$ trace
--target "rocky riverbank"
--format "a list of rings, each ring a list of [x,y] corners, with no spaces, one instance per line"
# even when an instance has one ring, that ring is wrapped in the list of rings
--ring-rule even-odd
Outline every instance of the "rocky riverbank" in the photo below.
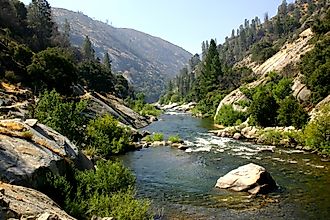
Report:
[[[210,130],[209,132],[219,137],[223,137],[232,138],[238,140],[252,142],[259,144],[277,146],[295,148],[299,150],[311,151],[315,153],[320,153],[315,150],[307,146],[304,146],[304,142],[302,136],[302,131],[298,130],[293,127],[268,127],[264,128],[253,126],[249,126],[245,124],[240,124],[242,125],[229,127],[224,127],[216,125],[219,129],[215,130]],[[327,156],[322,154],[325,158]]]

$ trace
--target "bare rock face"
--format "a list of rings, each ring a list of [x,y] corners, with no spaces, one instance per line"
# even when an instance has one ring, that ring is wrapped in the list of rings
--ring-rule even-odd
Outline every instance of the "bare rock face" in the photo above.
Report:
[[[40,177],[45,173],[50,171],[57,174],[65,174],[69,162],[75,163],[76,167],[80,169],[93,169],[93,165],[91,161],[86,158],[83,154],[78,151],[77,147],[70,142],[66,137],[58,133],[52,129],[44,125],[38,123],[34,120],[28,120],[25,122],[19,119],[12,119],[8,120],[0,120],[0,180],[10,183],[32,187],[38,187]]]
[[[0,219],[25,219],[48,220],[73,220],[75,219],[59,208],[57,204],[47,196],[35,190],[27,188],[20,186],[11,185],[0,182]]]
[[[119,121],[123,124],[130,126],[137,129],[147,126],[149,124],[148,119],[142,116],[135,112],[131,109],[125,106],[122,100],[114,96],[109,94],[105,96],[95,92],[92,94],[87,92],[83,97],[89,101],[88,108],[90,117],[95,117],[96,115],[100,115],[109,114],[115,117]]]
[[[223,177],[219,178],[215,186],[222,189],[227,189],[239,192],[244,191],[248,192],[252,194],[262,194],[267,193],[277,188],[277,186],[275,182],[269,173],[262,167],[255,164],[252,163],[245,165],[231,171]]]

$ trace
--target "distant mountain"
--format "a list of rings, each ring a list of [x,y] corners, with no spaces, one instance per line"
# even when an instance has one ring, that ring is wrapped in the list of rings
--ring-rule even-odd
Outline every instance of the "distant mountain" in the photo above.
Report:
[[[149,35],[132,29],[122,28],[116,28],[105,23],[94,20],[80,12],[75,12],[64,9],[57,8],[53,8],[53,16],[61,29],[66,18],[69,22],[71,27],[71,40],[73,45],[77,46],[81,46],[86,35],[88,35],[93,44],[97,56],[102,59],[105,52],[108,52],[112,60],[112,66],[114,71],[122,73],[134,87],[137,91],[141,91],[145,93],[148,100],[153,102],[157,99],[164,89],[166,80],[174,77],[187,62],[192,55],[185,50],[160,38]]]

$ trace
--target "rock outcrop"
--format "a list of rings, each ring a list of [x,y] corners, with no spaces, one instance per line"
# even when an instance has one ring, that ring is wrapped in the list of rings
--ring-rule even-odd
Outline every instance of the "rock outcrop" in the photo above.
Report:
[[[257,63],[252,63],[250,59],[245,59],[240,63],[237,64],[237,66],[249,66],[258,77],[259,75],[259,79],[249,84],[245,85],[245,87],[250,89],[265,83],[269,80],[266,74],[271,71],[277,71],[279,72],[289,65],[295,65],[300,59],[300,57],[309,51],[314,47],[307,42],[312,38],[313,34],[310,28],[301,33],[297,39],[291,43],[286,43],[280,50],[280,51],[260,65],[255,64]],[[234,109],[240,111],[244,111],[245,109],[239,106],[238,102],[243,101],[248,99],[240,90],[241,89],[236,89],[226,96],[219,104],[214,118],[216,118],[220,109],[224,105],[232,105]],[[310,96],[310,92],[307,88],[301,81],[299,74],[294,81],[294,84],[292,88],[294,92],[294,95],[298,100],[306,102]]]
[[[19,119],[13,119],[11,120],[0,120],[0,180],[9,183],[37,188],[39,185],[40,177],[50,171],[57,174],[65,174],[70,162],[75,163],[76,167],[80,169],[93,169],[93,165],[83,154],[78,151],[77,147],[73,144],[64,136],[58,133],[52,129],[42,124],[38,124],[36,120],[29,120],[23,121]]]
[[[271,71],[281,71],[283,68],[292,63],[297,63],[300,59],[301,55],[303,55],[312,49],[312,45],[309,45],[309,41],[313,36],[312,30],[309,28],[302,32],[296,40],[291,43],[289,42],[284,45],[280,50],[280,51],[260,65],[256,66],[252,68],[254,73],[258,75],[264,75]]]
[[[43,220],[73,220],[75,219],[59,208],[57,204],[47,196],[35,190],[27,188],[20,186],[11,185],[0,182],[0,219],[20,219]]]
[[[262,194],[267,193],[277,188],[276,183],[271,176],[266,170],[267,169],[255,164],[252,163],[245,165],[231,171],[224,176],[219,178],[215,186],[222,189],[227,189],[239,192],[243,191],[248,192],[252,194]]]
[[[34,100],[31,91],[8,84],[1,82],[0,85],[0,119],[11,118],[23,117],[27,114],[29,103],[33,102]]]
[[[122,100],[110,94],[104,95],[95,92],[93,93],[86,93],[82,98],[89,100],[88,108],[89,112],[88,113],[89,116],[94,117],[97,115],[111,114],[118,120],[122,123],[137,129],[147,126],[149,124],[148,119],[142,116],[135,112],[131,109],[125,106]]]

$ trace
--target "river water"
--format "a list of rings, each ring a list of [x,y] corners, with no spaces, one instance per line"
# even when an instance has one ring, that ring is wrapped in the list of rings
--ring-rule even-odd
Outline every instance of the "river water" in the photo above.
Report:
[[[227,138],[220,138],[209,134],[208,130],[213,129],[210,121],[194,118],[187,114],[169,113],[161,116],[159,121],[148,126],[145,130],[162,133],[166,136],[177,134],[191,147],[186,152],[170,147],[153,147],[129,153],[119,158],[135,173],[137,180],[138,197],[145,197],[151,200],[154,211],[160,215],[162,219],[330,219],[330,163],[318,156],[310,153],[287,148],[277,148],[232,140]],[[269,171],[279,186],[278,190],[265,196],[259,196],[252,198],[246,193],[237,193],[213,188],[217,179],[233,169],[251,162],[263,166]]]

